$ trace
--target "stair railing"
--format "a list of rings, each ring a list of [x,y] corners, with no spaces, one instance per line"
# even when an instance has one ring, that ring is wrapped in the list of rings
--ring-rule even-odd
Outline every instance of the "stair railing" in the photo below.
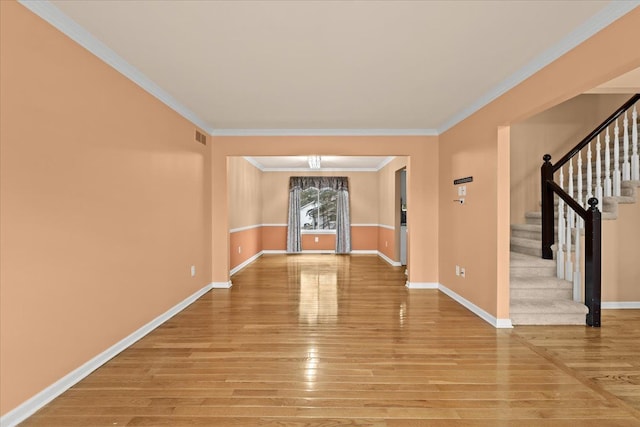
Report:
[[[554,194],[558,196],[557,220],[558,236],[556,247],[557,276],[573,282],[573,297],[576,301],[580,300],[582,250],[580,245],[583,228],[585,245],[584,252],[584,301],[589,311],[586,317],[586,324],[598,328],[601,323],[601,212],[605,197],[620,197],[622,193],[622,181],[640,181],[640,166],[638,150],[638,123],[637,104],[640,99],[640,94],[635,94],[556,163],[552,165],[550,154],[544,154],[541,170],[542,236],[542,258],[553,259],[555,224]],[[620,140],[618,120],[623,115],[623,155],[620,161]],[[596,139],[595,184],[593,183],[592,140]],[[583,187],[582,150],[586,151],[586,188]],[[601,135],[605,141],[604,158],[604,180],[602,176],[602,162]],[[613,163],[610,154],[611,135],[610,128],[613,124]],[[567,164],[567,192],[564,187],[564,168]],[[574,177],[573,158],[576,158],[577,172]],[[554,181],[554,173],[559,171],[558,182]],[[629,123],[629,112],[631,112],[631,123]],[[577,191],[574,195],[574,182]]]

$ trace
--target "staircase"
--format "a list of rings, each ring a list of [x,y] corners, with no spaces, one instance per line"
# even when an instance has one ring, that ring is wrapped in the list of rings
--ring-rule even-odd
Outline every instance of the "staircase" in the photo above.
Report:
[[[526,212],[524,224],[511,224],[510,289],[510,317],[514,325],[584,325],[588,308],[580,301],[573,301],[573,282],[558,277],[558,270],[555,258],[557,247],[554,251],[554,260],[542,259],[542,238],[541,211]],[[618,215],[618,204],[623,203],[636,203],[638,199],[638,188],[640,181],[621,180],[620,196],[604,197],[601,204],[602,220],[615,220]],[[573,176],[573,188],[584,188],[581,194],[575,194],[575,198],[584,201],[587,196],[586,186],[576,184],[580,175],[576,172]],[[596,163],[587,163],[582,166],[582,177],[586,176],[588,167],[592,167],[592,174],[595,182],[596,172]],[[619,144],[610,144],[610,169],[614,171],[614,147]],[[558,209],[556,208],[555,213],[556,246],[558,229],[557,225]],[[623,145],[621,140],[619,146],[621,160],[623,156]],[[604,161],[604,150],[601,157]],[[556,207],[559,203],[556,196]],[[571,243],[575,245],[574,238]]]

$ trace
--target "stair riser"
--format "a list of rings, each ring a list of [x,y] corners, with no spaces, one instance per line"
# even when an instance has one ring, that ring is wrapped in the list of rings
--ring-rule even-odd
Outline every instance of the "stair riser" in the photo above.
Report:
[[[511,236],[514,237],[523,238],[541,241],[541,231],[519,230],[515,230],[515,229],[511,231]],[[555,230],[555,233],[554,238],[557,242],[557,230]]]
[[[529,255],[537,257],[541,257],[542,253],[541,248],[534,248],[521,246],[519,245],[511,244],[511,248],[510,246],[511,251],[527,255]]]
[[[556,267],[510,267],[510,277],[514,278],[521,277],[544,277],[555,276],[557,271]]]
[[[562,289],[553,289],[543,288],[539,289],[533,288],[516,288],[510,290],[510,294],[511,298],[518,299],[538,299],[542,298],[557,299],[572,299],[572,290]]]
[[[543,314],[524,314],[511,313],[510,315],[513,325],[585,325],[586,321],[586,318],[584,314],[569,315],[567,314],[551,314],[547,313]]]

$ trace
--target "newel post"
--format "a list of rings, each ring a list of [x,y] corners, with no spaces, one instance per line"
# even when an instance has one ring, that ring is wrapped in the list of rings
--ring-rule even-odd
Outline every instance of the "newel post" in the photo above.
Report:
[[[552,246],[554,242],[554,196],[552,191],[547,184],[548,181],[553,181],[553,166],[550,161],[551,157],[548,153],[543,156],[544,163],[541,167],[541,204],[542,216],[541,220],[542,228],[542,258],[547,259],[553,259]]]
[[[585,223],[585,303],[588,307],[589,311],[586,317],[587,326],[600,327],[601,323],[601,212],[597,209],[598,199],[594,198],[590,198],[587,203],[591,206],[587,210],[587,217]]]

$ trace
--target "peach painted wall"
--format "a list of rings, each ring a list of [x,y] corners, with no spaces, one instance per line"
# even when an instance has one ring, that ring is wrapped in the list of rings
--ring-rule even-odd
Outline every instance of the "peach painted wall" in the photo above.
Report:
[[[640,262],[637,262],[640,258],[640,196],[635,204],[620,204],[618,208],[618,219],[614,221],[602,221],[602,301],[609,302],[640,302]]]
[[[527,119],[511,125],[511,223],[525,223],[525,212],[540,210],[540,178],[539,173],[543,155],[547,153],[552,154],[552,161],[557,160],[565,154],[614,111],[618,107],[628,100],[631,95],[602,95],[590,94],[578,96]]]
[[[229,251],[230,269],[234,268],[261,252],[263,248],[262,233],[263,188],[262,183],[263,172],[241,157],[228,157],[227,162],[228,177],[229,219],[230,223],[229,240]]]
[[[369,251],[378,249],[378,226],[351,226],[351,238],[352,250],[365,250]]]
[[[387,227],[378,226],[378,251],[386,256],[393,261],[399,261],[399,257],[396,257],[395,249],[395,245],[396,233],[395,229],[385,228]]]
[[[266,225],[262,227],[262,249],[266,251],[267,250],[277,250],[281,251],[286,250],[287,240],[287,229],[286,225],[279,226]]]
[[[378,246],[378,226],[351,226],[351,232],[352,250],[366,250],[368,251],[377,250]],[[271,250],[286,251],[286,240],[287,226],[262,226],[262,243],[263,250]],[[303,238],[303,250],[312,250],[327,249],[324,247],[319,247],[314,241],[305,246]],[[323,245],[326,240],[327,234],[318,234],[319,238],[323,240]],[[328,249],[335,250],[335,237],[332,237],[333,246]],[[303,236],[316,236],[312,234],[306,234]]]
[[[229,189],[228,193],[229,197],[229,228],[233,229],[262,224],[263,208],[263,192],[262,182],[263,172],[261,171],[242,157],[228,157],[228,163]]]
[[[509,198],[509,187],[498,183],[498,178],[507,168],[504,164],[509,158],[499,144],[499,127],[523,120],[560,103],[613,78],[640,66],[640,51],[636,45],[640,22],[640,8],[637,8],[489,104],[440,136],[439,209],[440,226],[439,245],[440,252],[439,267],[441,283],[498,318],[509,318],[508,284],[508,272],[509,258],[508,231],[510,220],[509,203],[499,203],[499,198]],[[461,206],[450,201],[456,197],[453,179],[472,175],[475,181],[467,186],[467,203]],[[466,267],[466,280],[455,276],[455,263]]]
[[[262,228],[258,226],[253,228],[230,232],[230,266],[232,269],[256,255],[262,251]]]
[[[213,282],[224,282],[228,280],[229,253],[227,249],[228,211],[227,207],[226,158],[230,156],[308,155],[312,154],[327,155],[397,155],[408,156],[408,199],[412,201],[412,211],[417,219],[413,224],[409,219],[410,241],[408,264],[414,267],[409,269],[410,279],[419,282],[438,282],[438,276],[438,166],[435,160],[438,156],[438,137],[416,136],[331,136],[242,137],[216,136],[212,145],[212,197],[215,202],[212,209],[212,226]],[[286,203],[284,212],[271,216],[269,208],[263,205],[263,223],[284,224],[286,220]],[[263,187],[268,180],[266,172],[263,177]],[[272,212],[281,212],[278,208]]]
[[[0,413],[4,414],[124,338],[208,284],[211,277],[211,200],[210,149],[195,141],[195,126],[16,2],[2,1],[0,5],[0,159],[0,265]],[[190,265],[196,265],[197,277],[190,277]]]
[[[396,172],[406,167],[408,159],[404,156],[398,156],[378,172],[379,202],[378,208],[379,216],[379,224],[383,226],[393,227],[393,231],[383,227],[379,227],[379,239],[378,250],[394,261],[400,261],[400,243],[399,239],[400,225],[400,202],[399,198],[400,190],[399,181],[396,180]]]
[[[336,238],[335,234],[301,234],[301,246],[303,251],[310,250],[317,250],[334,251],[336,246]],[[316,243],[315,238],[319,239]]]

